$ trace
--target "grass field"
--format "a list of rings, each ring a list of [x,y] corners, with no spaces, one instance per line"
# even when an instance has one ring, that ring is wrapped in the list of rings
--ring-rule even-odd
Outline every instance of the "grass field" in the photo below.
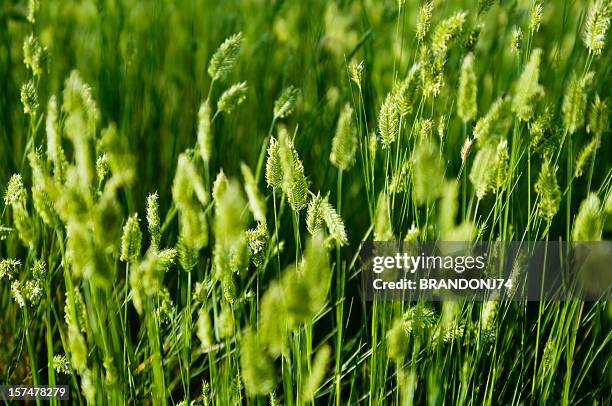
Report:
[[[338,1],[190,0],[2,0],[0,12],[0,385],[69,385],[72,401],[79,404],[286,405],[320,404],[477,405],[569,404],[608,405],[612,403],[612,307],[607,301],[449,301],[437,302],[367,301],[361,295],[359,251],[362,241],[599,241],[612,237],[612,151],[609,132],[612,46],[608,42],[612,5],[609,0],[459,0],[455,1],[381,0]]]

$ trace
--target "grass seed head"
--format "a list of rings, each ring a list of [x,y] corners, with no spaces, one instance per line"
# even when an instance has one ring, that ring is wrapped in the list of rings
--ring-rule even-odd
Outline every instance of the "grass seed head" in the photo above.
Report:
[[[330,157],[331,163],[339,169],[345,171],[351,168],[354,164],[358,143],[356,130],[353,124],[353,114],[354,112],[351,106],[347,102],[340,114],[337,125],[335,135],[332,141],[332,147]]]
[[[308,204],[306,219],[306,223],[307,229],[311,235],[324,230],[325,222],[323,215],[323,205],[325,198],[321,197],[320,193],[315,196],[313,196]]]
[[[154,193],[147,196],[146,203],[146,217],[150,239],[150,246],[153,251],[158,251],[161,239],[161,225],[159,213],[159,209],[158,196],[157,192]]]
[[[275,102],[273,111],[274,119],[278,119],[285,118],[292,114],[295,108],[299,94],[299,89],[292,86],[290,86],[282,90],[281,94]]]
[[[599,197],[594,193],[590,193],[582,202],[577,215],[574,221],[572,236],[573,241],[600,241],[602,236],[602,229],[603,225],[601,213],[601,203]]]
[[[515,54],[519,55],[521,50],[522,50],[523,44],[523,34],[522,29],[518,26],[514,26],[512,30],[511,44],[511,48]]]
[[[247,393],[251,396],[262,395],[266,395],[272,392],[276,385],[276,380],[273,362],[264,349],[259,337],[251,330],[245,330],[241,341],[240,360],[241,373]]]
[[[406,330],[405,320],[398,318],[393,323],[392,327],[388,330],[386,334],[387,352],[390,359],[398,365],[402,363],[404,359],[409,352],[409,337]]]
[[[529,17],[529,28],[532,33],[538,32],[541,24],[543,11],[543,6],[541,2],[535,2],[532,6],[530,10]]]
[[[249,207],[255,219],[259,222],[266,222],[266,208],[265,199],[258,188],[257,183],[251,170],[244,162],[241,162],[240,166],[244,182],[244,189],[248,199]]]
[[[265,257],[269,241],[269,233],[265,222],[258,222],[257,227],[246,231],[246,238],[250,253],[251,259],[255,267],[260,267],[264,265]]]
[[[464,57],[461,68],[458,93],[457,106],[457,113],[464,123],[473,120],[477,114],[477,93],[478,93],[476,76],[474,70],[474,63],[472,54],[469,54]]]
[[[586,144],[580,152],[577,158],[574,172],[574,176],[577,178],[581,177],[585,168],[594,156],[600,145],[600,136],[595,136]]]
[[[435,56],[446,54],[452,40],[456,38],[462,31],[466,19],[467,13],[462,11],[442,21],[436,28],[432,36],[431,44],[431,48]]]
[[[224,92],[219,99],[217,106],[219,111],[227,114],[231,114],[246,98],[247,86],[246,81],[244,81],[233,85]]]
[[[8,183],[4,198],[4,202],[6,206],[15,206],[19,204],[23,204],[26,198],[24,185],[22,178],[20,174],[13,174]]]
[[[488,191],[493,189],[496,173],[492,168],[495,168],[497,155],[496,146],[489,144],[487,144],[478,151],[475,157],[469,174],[469,178],[475,189],[477,198],[480,200],[485,196]]]
[[[552,165],[549,160],[545,160],[542,165],[537,181],[535,185],[535,190],[539,198],[538,207],[538,213],[541,218],[549,222],[551,221],[558,211],[561,200],[561,194],[556,175],[557,167]]]
[[[542,53],[541,49],[537,48],[532,51],[530,58],[519,78],[516,84],[515,93],[512,102],[512,109],[517,115],[520,120],[527,121],[531,119],[534,109],[534,105],[544,94],[544,89],[539,83],[540,69],[540,65]]]
[[[35,115],[39,107],[38,92],[36,86],[32,80],[30,80],[22,85],[20,93],[24,114]]]
[[[207,310],[203,307],[198,311],[197,330],[197,336],[200,341],[201,348],[206,351],[210,349],[214,344],[213,333],[213,329],[211,319],[209,314]]]
[[[429,30],[433,13],[434,3],[433,1],[428,1],[420,7],[419,12],[417,19],[416,26],[416,37],[419,41],[423,41],[426,35]]]
[[[444,165],[441,159],[439,150],[434,141],[430,139],[421,139],[414,150],[411,158],[414,174],[413,179],[414,197],[417,203],[421,204],[434,201],[441,195],[444,178]]]
[[[17,272],[22,262],[18,259],[8,258],[10,259],[2,259],[0,262],[0,280],[6,276],[9,281],[16,277]]]
[[[499,97],[492,105],[487,113],[477,121],[473,129],[473,136],[479,146],[487,144],[489,140],[495,136],[501,136],[505,135],[509,128],[510,123],[508,111],[509,101],[504,97]]]
[[[365,68],[364,61],[360,61],[359,63],[355,62],[352,62],[349,66],[348,71],[349,69],[349,75],[351,80],[357,85],[359,89],[361,89],[362,83],[363,72]]]
[[[310,402],[314,401],[316,393],[323,382],[327,369],[328,363],[331,353],[331,349],[329,345],[323,345],[317,352],[312,363],[309,374],[307,375],[302,388],[303,401]]]
[[[199,154],[203,161],[207,162],[210,160],[212,153],[212,148],[213,138],[211,122],[211,109],[209,100],[208,99],[200,105],[198,113],[198,120],[197,141]]]
[[[282,187],[292,209],[297,213],[307,206],[308,182],[304,173],[304,168],[292,141],[285,130],[280,132],[279,141],[279,153],[283,176],[283,180]]]
[[[374,223],[374,241],[388,241],[393,240],[393,229],[390,217],[389,199],[387,194],[383,192],[380,192],[377,202]]]
[[[268,187],[277,188],[282,187],[283,177],[283,173],[280,156],[279,149],[279,145],[277,139],[271,136],[267,151],[266,172],[265,174]]]
[[[492,7],[495,2],[495,0],[479,0],[478,3],[477,10],[478,8],[478,14],[479,16],[485,13]]]
[[[71,370],[71,366],[68,360],[65,355],[59,355],[59,354],[54,356],[52,361],[52,365],[56,373],[64,375],[69,375]]]
[[[582,40],[589,52],[595,55],[600,55],[605,47],[607,33],[609,29],[612,15],[612,4],[607,0],[597,0],[591,6],[586,21]]]
[[[401,116],[412,114],[419,87],[419,77],[420,65],[417,63],[412,66],[404,80],[399,85],[396,89],[396,99],[398,111]]]
[[[227,38],[219,47],[213,55],[209,63],[208,72],[213,81],[224,80],[229,74],[233,68],[241,48],[243,41],[243,36],[241,32],[239,32]]]
[[[378,124],[380,139],[383,149],[387,149],[396,139],[399,128],[399,110],[395,92],[389,92],[387,95],[381,107],[379,115]]]
[[[609,107],[608,98],[602,100],[597,93],[592,103],[588,119],[587,132],[600,136],[604,133],[608,131],[609,127],[610,110]]]
[[[33,76],[38,77],[42,74],[43,64],[45,60],[46,54],[46,48],[42,47],[39,42],[37,38],[31,33],[25,40],[23,46],[23,60],[26,67],[32,71]]]
[[[496,164],[494,169],[495,171],[495,189],[498,191],[503,190],[506,184],[508,178],[509,164],[510,157],[509,156],[507,139],[503,138],[497,145],[496,152]]]
[[[563,122],[566,130],[571,134],[575,133],[580,128],[584,125],[587,105],[587,90],[593,78],[593,73],[589,72],[583,76],[579,76],[575,71],[567,87],[562,106],[563,118]]]
[[[134,214],[128,218],[123,228],[123,233],[121,239],[121,255],[120,259],[127,262],[134,263],[139,259],[142,240],[142,233],[140,229],[138,215]]]

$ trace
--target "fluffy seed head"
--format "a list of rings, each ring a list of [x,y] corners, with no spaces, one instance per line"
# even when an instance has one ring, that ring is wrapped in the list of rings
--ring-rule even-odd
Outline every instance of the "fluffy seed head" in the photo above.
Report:
[[[275,119],[284,118],[292,114],[295,108],[299,94],[299,90],[293,86],[289,86],[283,90],[281,94],[274,104],[274,111],[273,111]]]
[[[388,241],[393,240],[393,229],[390,216],[390,208],[388,195],[384,192],[380,192],[375,212],[374,229],[374,241]]]
[[[402,319],[396,319],[393,323],[392,327],[388,330],[386,334],[387,350],[389,358],[397,364],[401,364],[409,351],[409,338],[406,329],[405,321]]]
[[[37,90],[35,85],[33,81],[29,79],[29,81],[23,84],[20,92],[21,100],[24,109],[24,113],[32,115],[36,113],[39,107],[38,96]]]
[[[327,197],[322,197],[318,194],[312,198],[308,206],[306,222],[308,231],[313,236],[320,232],[325,230],[326,226],[330,239],[335,241],[342,246],[347,244],[348,240],[343,220],[333,207],[329,202]]]
[[[10,258],[8,259],[2,259],[0,262],[0,280],[6,276],[8,280],[12,280],[16,275],[18,269],[22,262],[18,259],[14,259]]]
[[[138,215],[134,214],[128,218],[123,228],[123,232],[121,240],[121,255],[120,260],[132,263],[137,261],[140,255],[142,235],[139,225]]]
[[[507,112],[508,102],[506,98],[500,97],[492,104],[487,114],[479,119],[476,123],[473,130],[473,135],[479,146],[485,145],[493,136],[503,136],[508,130],[509,121]]]
[[[537,181],[535,185],[535,190],[539,198],[538,207],[538,215],[549,223],[558,211],[561,200],[561,194],[556,175],[557,170],[557,166],[552,165],[549,160],[545,160],[542,165]]]
[[[465,163],[466,160],[471,150],[472,145],[474,140],[469,137],[467,137],[463,144],[460,152],[460,156],[463,163]]]
[[[73,323],[68,325],[68,339],[69,353],[71,357],[71,363],[74,369],[80,373],[81,373],[87,369],[87,356],[88,352],[86,342],[77,325]]]
[[[552,120],[553,118],[550,106],[546,106],[541,113],[532,120],[528,125],[529,131],[531,136],[530,143],[532,148],[536,149],[542,147],[547,141],[550,137],[552,128]]]
[[[541,24],[543,10],[543,6],[541,2],[537,2],[532,5],[530,10],[529,21],[529,28],[531,32],[538,32]]]
[[[302,392],[304,401],[311,402],[314,400],[317,391],[323,382],[326,372],[328,363],[331,353],[331,349],[329,345],[325,345],[319,350],[318,350],[312,363],[310,374],[307,376],[303,385]]]
[[[534,105],[544,94],[544,88],[539,84],[540,64],[542,54],[542,50],[538,48],[533,50],[529,60],[519,78],[516,84],[515,93],[512,103],[512,108],[520,120],[525,121],[529,121],[533,115]]]
[[[102,154],[97,158],[96,163],[96,171],[98,182],[101,183],[105,180],[110,170],[110,166],[108,157],[106,154]]]
[[[34,24],[36,21],[36,15],[40,7],[40,3],[39,0],[28,0],[27,13],[26,18],[29,23]]]
[[[578,129],[582,127],[585,121],[587,102],[587,90],[593,78],[593,73],[590,72],[581,77],[574,73],[570,81],[562,104],[563,120],[566,130],[571,134],[575,133]]]
[[[23,55],[24,65],[31,70],[33,75],[36,77],[40,76],[42,72],[46,49],[41,46],[37,38],[31,33],[25,40],[23,46]]]
[[[459,84],[457,104],[457,111],[458,115],[465,123],[474,119],[477,113],[477,84],[473,64],[473,58],[472,54],[468,54],[464,58],[462,63]]]
[[[432,140],[422,139],[416,147],[412,156],[412,161],[414,173],[413,183],[414,191],[414,196],[417,203],[422,204],[433,201],[441,195],[444,181],[444,165],[441,159],[439,150]]]
[[[496,164],[496,147],[490,144],[487,144],[479,150],[475,157],[470,171],[469,178],[475,189],[476,195],[479,200],[483,198],[487,192],[493,188],[495,180],[496,172],[492,170]]]
[[[47,147],[47,155],[54,165],[55,172],[61,180],[63,162],[65,161],[63,150],[61,144],[61,138],[58,127],[58,108],[56,96],[52,95],[49,100],[47,108],[47,114],[45,123]]]
[[[220,173],[215,182],[214,195],[215,205],[214,233],[218,240],[231,241],[241,238],[246,228],[246,224],[248,217],[245,213],[247,203],[239,183],[236,180],[228,179]]]
[[[357,136],[356,131],[353,125],[353,108],[347,103],[340,114],[336,130],[335,135],[332,141],[332,148],[330,156],[331,163],[339,169],[345,171],[351,168],[354,163],[357,149]]]
[[[307,201],[308,183],[304,173],[303,165],[293,144],[287,132],[281,130],[279,141],[279,153],[283,176],[282,186],[284,191],[293,210],[297,212],[306,207]]]
[[[201,308],[198,313],[197,328],[197,334],[202,349],[207,350],[214,345],[213,332],[212,324],[210,316],[208,312],[205,308]]]
[[[610,112],[607,98],[603,100],[597,95],[596,95],[590,109],[589,113],[587,129],[588,132],[600,136],[605,132],[608,131],[609,124],[609,120]]]
[[[577,178],[581,177],[584,169],[593,158],[595,153],[600,145],[600,137],[595,135],[580,152],[576,161],[574,176]]]
[[[130,286],[132,290],[133,304],[139,314],[142,314],[143,308],[143,302],[147,297],[159,295],[162,290],[164,275],[176,259],[177,253],[176,249],[165,249],[155,253],[149,250],[143,260],[136,265],[130,275]]]
[[[219,47],[213,55],[209,63],[208,69],[208,73],[213,80],[224,80],[231,71],[235,63],[243,42],[243,37],[242,33],[236,33],[226,39]]]
[[[473,52],[476,46],[482,30],[483,26],[482,24],[477,24],[471,28],[467,34],[464,34],[464,38],[462,42],[462,49],[465,53],[469,53]]]
[[[245,81],[233,85],[223,93],[219,99],[217,107],[219,111],[224,112],[227,114],[231,114],[237,106],[238,107],[246,98],[246,93],[248,89]]]
[[[22,204],[25,199],[25,190],[22,178],[20,174],[14,174],[10,179],[6,190],[4,198],[4,202],[6,206],[14,206],[18,204]]]
[[[386,97],[381,107],[379,116],[378,125],[381,143],[384,149],[386,149],[396,140],[399,124],[399,114],[397,101],[394,92],[390,92]]]
[[[58,374],[69,375],[71,370],[71,367],[69,362],[65,355],[55,355],[53,358],[52,364],[54,369]]]
[[[452,40],[458,36],[461,32],[466,19],[467,13],[462,11],[457,13],[441,22],[436,28],[433,34],[431,47],[434,55],[445,55]]]
[[[211,124],[211,110],[209,101],[208,99],[200,105],[198,113],[198,121],[197,140],[200,157],[206,162],[210,160],[212,153],[212,144],[213,138]]]
[[[419,10],[416,25],[416,36],[419,41],[423,41],[426,35],[429,30],[433,13],[434,6],[433,1],[428,1],[427,3],[423,4]]]
[[[265,256],[269,241],[269,233],[265,222],[259,222],[256,228],[252,229],[246,231],[246,238],[252,262],[257,267],[264,265]]]
[[[578,214],[575,219],[572,234],[573,241],[600,241],[602,236],[602,228],[601,203],[599,197],[594,193],[590,193],[585,200],[581,203]]]
[[[522,48],[523,36],[522,29],[518,26],[514,26],[512,30],[511,45],[512,50],[518,55],[520,52]]]
[[[194,163],[185,152],[179,155],[172,187],[172,193],[173,199],[178,209],[182,211],[194,210],[198,210],[201,205],[206,205],[209,201],[209,195]]]
[[[434,55],[428,47],[422,46],[419,52],[419,58],[421,82],[423,93],[424,96],[429,99],[437,97],[445,84],[445,80],[444,69],[446,61],[446,55]]]
[[[361,84],[364,68],[364,63],[365,62],[361,61],[358,63],[354,62],[350,64],[348,69],[351,80],[360,88],[361,88]]]
[[[496,164],[494,169],[495,171],[495,181],[494,185],[496,190],[501,190],[505,187],[509,168],[509,161],[508,142],[504,137],[497,145],[496,150]]]
[[[276,381],[273,362],[264,349],[262,344],[256,333],[250,330],[246,330],[243,335],[240,348],[240,359],[241,373],[247,393],[251,396],[270,394],[274,389]]]
[[[54,227],[59,224],[59,220],[58,215],[55,209],[54,203],[50,196],[53,195],[54,186],[44,167],[42,160],[41,154],[33,151],[28,156],[32,170],[32,186],[31,190],[34,207],[45,224],[51,227]]]
[[[265,199],[260,192],[255,179],[250,168],[243,162],[241,162],[241,170],[244,181],[244,188],[247,195],[250,210],[257,221],[266,223],[266,208]]]
[[[157,251],[159,248],[161,237],[161,225],[159,213],[159,209],[158,196],[157,191],[147,197],[146,204],[146,218],[148,227],[148,231],[151,239],[150,246],[152,250]]]
[[[272,136],[269,143],[267,152],[266,171],[266,180],[268,187],[277,188],[282,187],[283,177],[283,172],[280,158],[279,147],[278,141]]]
[[[593,3],[590,8],[585,24],[583,36],[583,41],[589,52],[595,55],[600,55],[605,46],[606,36],[609,29],[612,15],[612,4],[607,0],[601,0]]]
[[[399,115],[403,116],[411,114],[413,111],[419,85],[418,81],[419,77],[420,66],[417,62],[411,68],[407,76],[396,89],[396,99]]]
[[[479,16],[485,13],[491,8],[495,1],[496,0],[479,0],[478,3],[478,14]]]
[[[315,196],[313,196],[308,205],[307,212],[306,221],[307,229],[311,235],[324,230],[325,223],[323,215],[323,203],[325,199],[318,194]]]
[[[81,120],[86,124],[87,130],[86,137],[93,138],[95,128],[99,119],[99,112],[94,99],[92,91],[89,85],[85,83],[77,71],[73,70],[68,78],[65,82],[63,94],[63,104],[62,108],[73,115],[80,115],[74,118]],[[72,136],[79,136],[77,133]]]

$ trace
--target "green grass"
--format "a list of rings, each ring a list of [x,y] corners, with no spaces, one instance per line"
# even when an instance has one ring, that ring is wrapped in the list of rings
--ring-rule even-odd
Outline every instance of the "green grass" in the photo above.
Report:
[[[0,384],[67,384],[74,402],[97,404],[289,404],[430,404],[487,405],[510,404],[610,404],[612,380],[612,308],[607,301],[475,302],[365,301],[361,294],[359,253],[362,240],[607,241],[612,234],[612,153],[609,128],[612,48],[606,40],[612,5],[602,13],[603,24],[589,26],[591,1],[546,1],[540,18],[535,1],[435,1],[430,22],[422,18],[418,35],[419,0],[305,1],[136,1],[118,0],[48,1],[28,12],[35,2],[7,0],[0,4],[0,186],[3,198],[0,226]],[[237,32],[233,46],[217,47]]]

